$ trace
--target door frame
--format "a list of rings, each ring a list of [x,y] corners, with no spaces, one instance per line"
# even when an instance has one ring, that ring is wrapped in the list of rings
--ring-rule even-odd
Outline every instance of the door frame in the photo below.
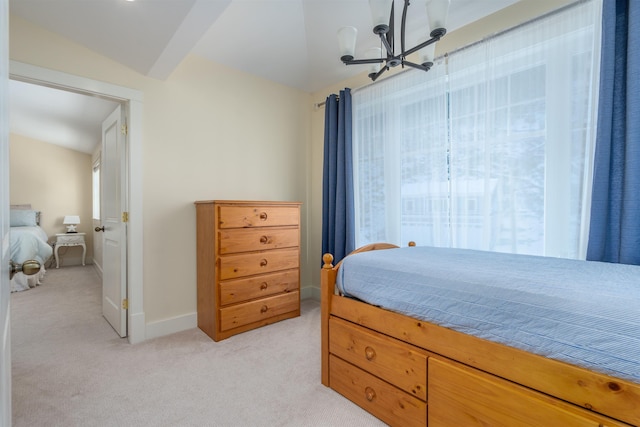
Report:
[[[143,303],[143,177],[142,167],[143,153],[142,149],[143,95],[141,91],[90,79],[15,61],[9,61],[9,78],[16,80],[103,98],[123,103],[128,123],[127,164],[124,165],[128,177],[127,204],[129,211],[127,241],[127,265],[122,267],[127,270],[127,288],[128,310],[127,316],[128,330],[127,340],[132,344],[144,341],[146,336],[146,324]]]

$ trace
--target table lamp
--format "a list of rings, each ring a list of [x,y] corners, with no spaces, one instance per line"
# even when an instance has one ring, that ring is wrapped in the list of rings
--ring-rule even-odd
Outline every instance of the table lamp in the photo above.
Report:
[[[78,215],[68,215],[64,217],[63,224],[68,226],[67,227],[67,233],[77,233],[76,226],[76,225],[80,224],[80,219]]]

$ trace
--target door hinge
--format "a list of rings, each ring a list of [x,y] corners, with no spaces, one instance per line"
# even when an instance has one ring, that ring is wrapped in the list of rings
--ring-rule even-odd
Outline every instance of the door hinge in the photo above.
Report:
[[[124,310],[128,310],[128,299],[123,299],[122,302],[122,307]]]
[[[128,221],[129,215],[128,217],[128,212],[122,212],[122,221],[123,223],[127,223]]]
[[[121,131],[122,135],[126,135],[125,136],[128,134],[128,128],[126,124],[122,124],[121,127]]]

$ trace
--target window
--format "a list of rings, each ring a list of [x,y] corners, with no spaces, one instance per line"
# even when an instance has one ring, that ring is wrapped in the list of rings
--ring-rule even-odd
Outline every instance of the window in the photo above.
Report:
[[[100,158],[98,158],[93,166],[92,181],[92,185],[93,193],[92,191],[93,205],[93,219],[98,221],[101,219],[100,208],[101,208],[100,201],[101,196],[100,185]]]
[[[383,240],[405,246],[411,239],[422,245],[465,248],[575,258],[585,258],[590,178],[594,138],[599,56],[599,5],[594,2],[583,2],[449,55],[446,62],[442,60],[428,73],[409,71],[353,92],[354,178],[356,197],[356,246]]]

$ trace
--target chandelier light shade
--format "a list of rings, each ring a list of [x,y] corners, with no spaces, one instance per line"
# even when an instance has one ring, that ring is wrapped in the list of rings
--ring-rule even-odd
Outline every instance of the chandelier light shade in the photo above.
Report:
[[[368,49],[365,53],[366,58],[370,58],[374,59],[381,58],[382,53],[382,49],[378,47],[373,47]],[[381,62],[377,62],[369,64],[369,75],[376,74],[380,71],[381,67]]]
[[[343,27],[338,31],[338,35],[340,54],[343,61],[348,61],[353,60],[355,53],[355,49],[357,34],[358,30],[354,27],[348,26],[347,27]]]
[[[393,4],[393,0],[369,0],[369,3],[373,20],[374,30],[373,30],[375,34],[386,34],[389,30],[389,13]]]
[[[445,29],[446,25],[446,19],[448,14],[449,2],[451,0],[427,0],[426,2],[427,14],[430,28],[435,30],[441,28]],[[429,34],[433,37],[433,33]]]
[[[425,71],[431,68],[435,51],[435,43],[441,39],[446,33],[446,21],[450,0],[424,0],[427,11],[428,22],[424,24],[427,36],[411,49],[405,49],[405,31],[407,12],[410,1],[404,0],[400,33],[400,52],[395,54],[394,13],[395,0],[369,0],[373,22],[373,33],[380,37],[382,48],[366,50],[365,59],[354,59],[357,34],[357,29],[353,27],[343,27],[338,32],[338,37],[341,59],[345,65],[370,64],[369,77],[374,81],[387,70],[398,65],[407,66]],[[408,56],[419,51],[420,64],[413,63],[407,60]]]
[[[434,58],[435,54],[435,44],[431,43],[433,44],[428,45],[420,50],[419,49],[418,54],[420,59],[420,63],[424,66],[428,64],[429,68],[433,63]],[[419,40],[419,43],[423,43],[430,38],[426,37]]]

